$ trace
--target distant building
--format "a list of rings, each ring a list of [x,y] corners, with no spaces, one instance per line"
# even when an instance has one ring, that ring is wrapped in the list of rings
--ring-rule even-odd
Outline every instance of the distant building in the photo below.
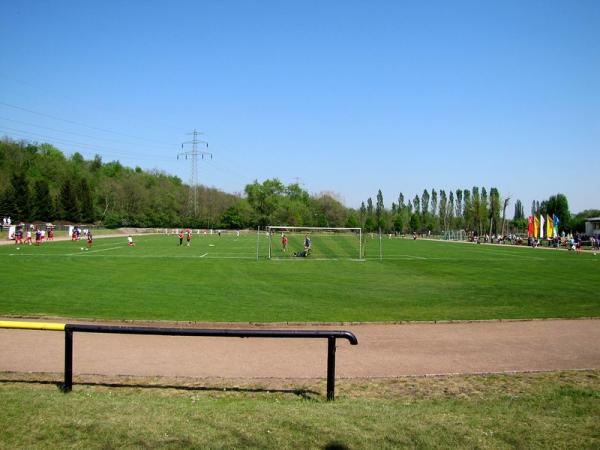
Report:
[[[593,217],[595,218],[590,218],[586,219],[585,224],[585,234],[589,236],[595,236],[600,235],[600,217]]]

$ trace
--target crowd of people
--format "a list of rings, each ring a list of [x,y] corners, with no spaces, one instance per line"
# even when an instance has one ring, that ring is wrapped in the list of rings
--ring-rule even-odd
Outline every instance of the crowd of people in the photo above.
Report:
[[[28,245],[33,245],[34,243],[33,239],[35,236],[35,245],[38,246],[45,241],[54,241],[54,226],[48,223],[44,228],[43,226],[27,225],[21,223],[16,225],[14,231],[7,237],[14,240],[15,244]]]
[[[600,235],[590,237],[576,233],[575,234],[562,232],[560,236],[556,235],[547,238],[530,236],[525,240],[521,237],[515,234],[509,234],[505,236],[501,235],[492,235],[486,234],[479,236],[472,232],[468,234],[468,241],[479,244],[483,243],[521,245],[525,244],[531,247],[536,248],[543,246],[553,248],[563,248],[572,251],[580,252],[584,243],[589,242],[589,246],[591,250],[598,251],[600,244]]]

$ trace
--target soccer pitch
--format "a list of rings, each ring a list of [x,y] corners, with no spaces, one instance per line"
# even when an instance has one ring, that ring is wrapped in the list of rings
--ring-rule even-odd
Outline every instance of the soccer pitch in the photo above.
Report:
[[[138,235],[135,247],[127,247],[126,237],[97,239],[89,251],[85,242],[58,241],[35,246],[0,245],[0,277],[4,291],[0,299],[0,314],[19,316],[54,316],[80,318],[217,322],[340,322],[561,318],[600,316],[600,256],[531,248],[453,243],[421,240],[383,238],[381,257],[378,238],[365,237],[365,260],[353,257],[358,242],[312,235],[313,256],[305,258],[290,257],[291,252],[302,249],[301,235],[291,236],[287,255],[283,253],[277,237],[273,237],[274,259],[266,259],[268,242],[267,236],[251,234],[193,235],[190,247],[173,235]]]

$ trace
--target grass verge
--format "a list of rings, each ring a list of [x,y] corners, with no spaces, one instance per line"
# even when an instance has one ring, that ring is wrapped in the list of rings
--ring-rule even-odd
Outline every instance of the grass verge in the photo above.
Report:
[[[358,448],[580,448],[597,448],[600,443],[600,371],[567,372],[479,376],[423,377],[371,380],[338,380],[338,399],[334,402],[324,402],[324,385],[322,380],[256,380],[239,383],[231,380],[133,379],[88,379],[86,385],[77,385],[71,394],[62,394],[52,383],[52,377],[20,374],[0,374],[1,427],[3,434],[1,448]]]

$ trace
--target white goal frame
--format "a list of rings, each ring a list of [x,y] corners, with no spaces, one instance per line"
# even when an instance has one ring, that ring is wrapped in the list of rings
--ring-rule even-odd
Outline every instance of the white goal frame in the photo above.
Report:
[[[272,259],[272,237],[273,233],[284,232],[293,232],[297,231],[304,232],[336,232],[351,231],[358,232],[359,236],[359,251],[358,260],[363,260],[362,237],[362,228],[358,227],[319,227],[285,226],[267,226],[266,231],[268,234],[269,243],[268,250],[268,259]]]

